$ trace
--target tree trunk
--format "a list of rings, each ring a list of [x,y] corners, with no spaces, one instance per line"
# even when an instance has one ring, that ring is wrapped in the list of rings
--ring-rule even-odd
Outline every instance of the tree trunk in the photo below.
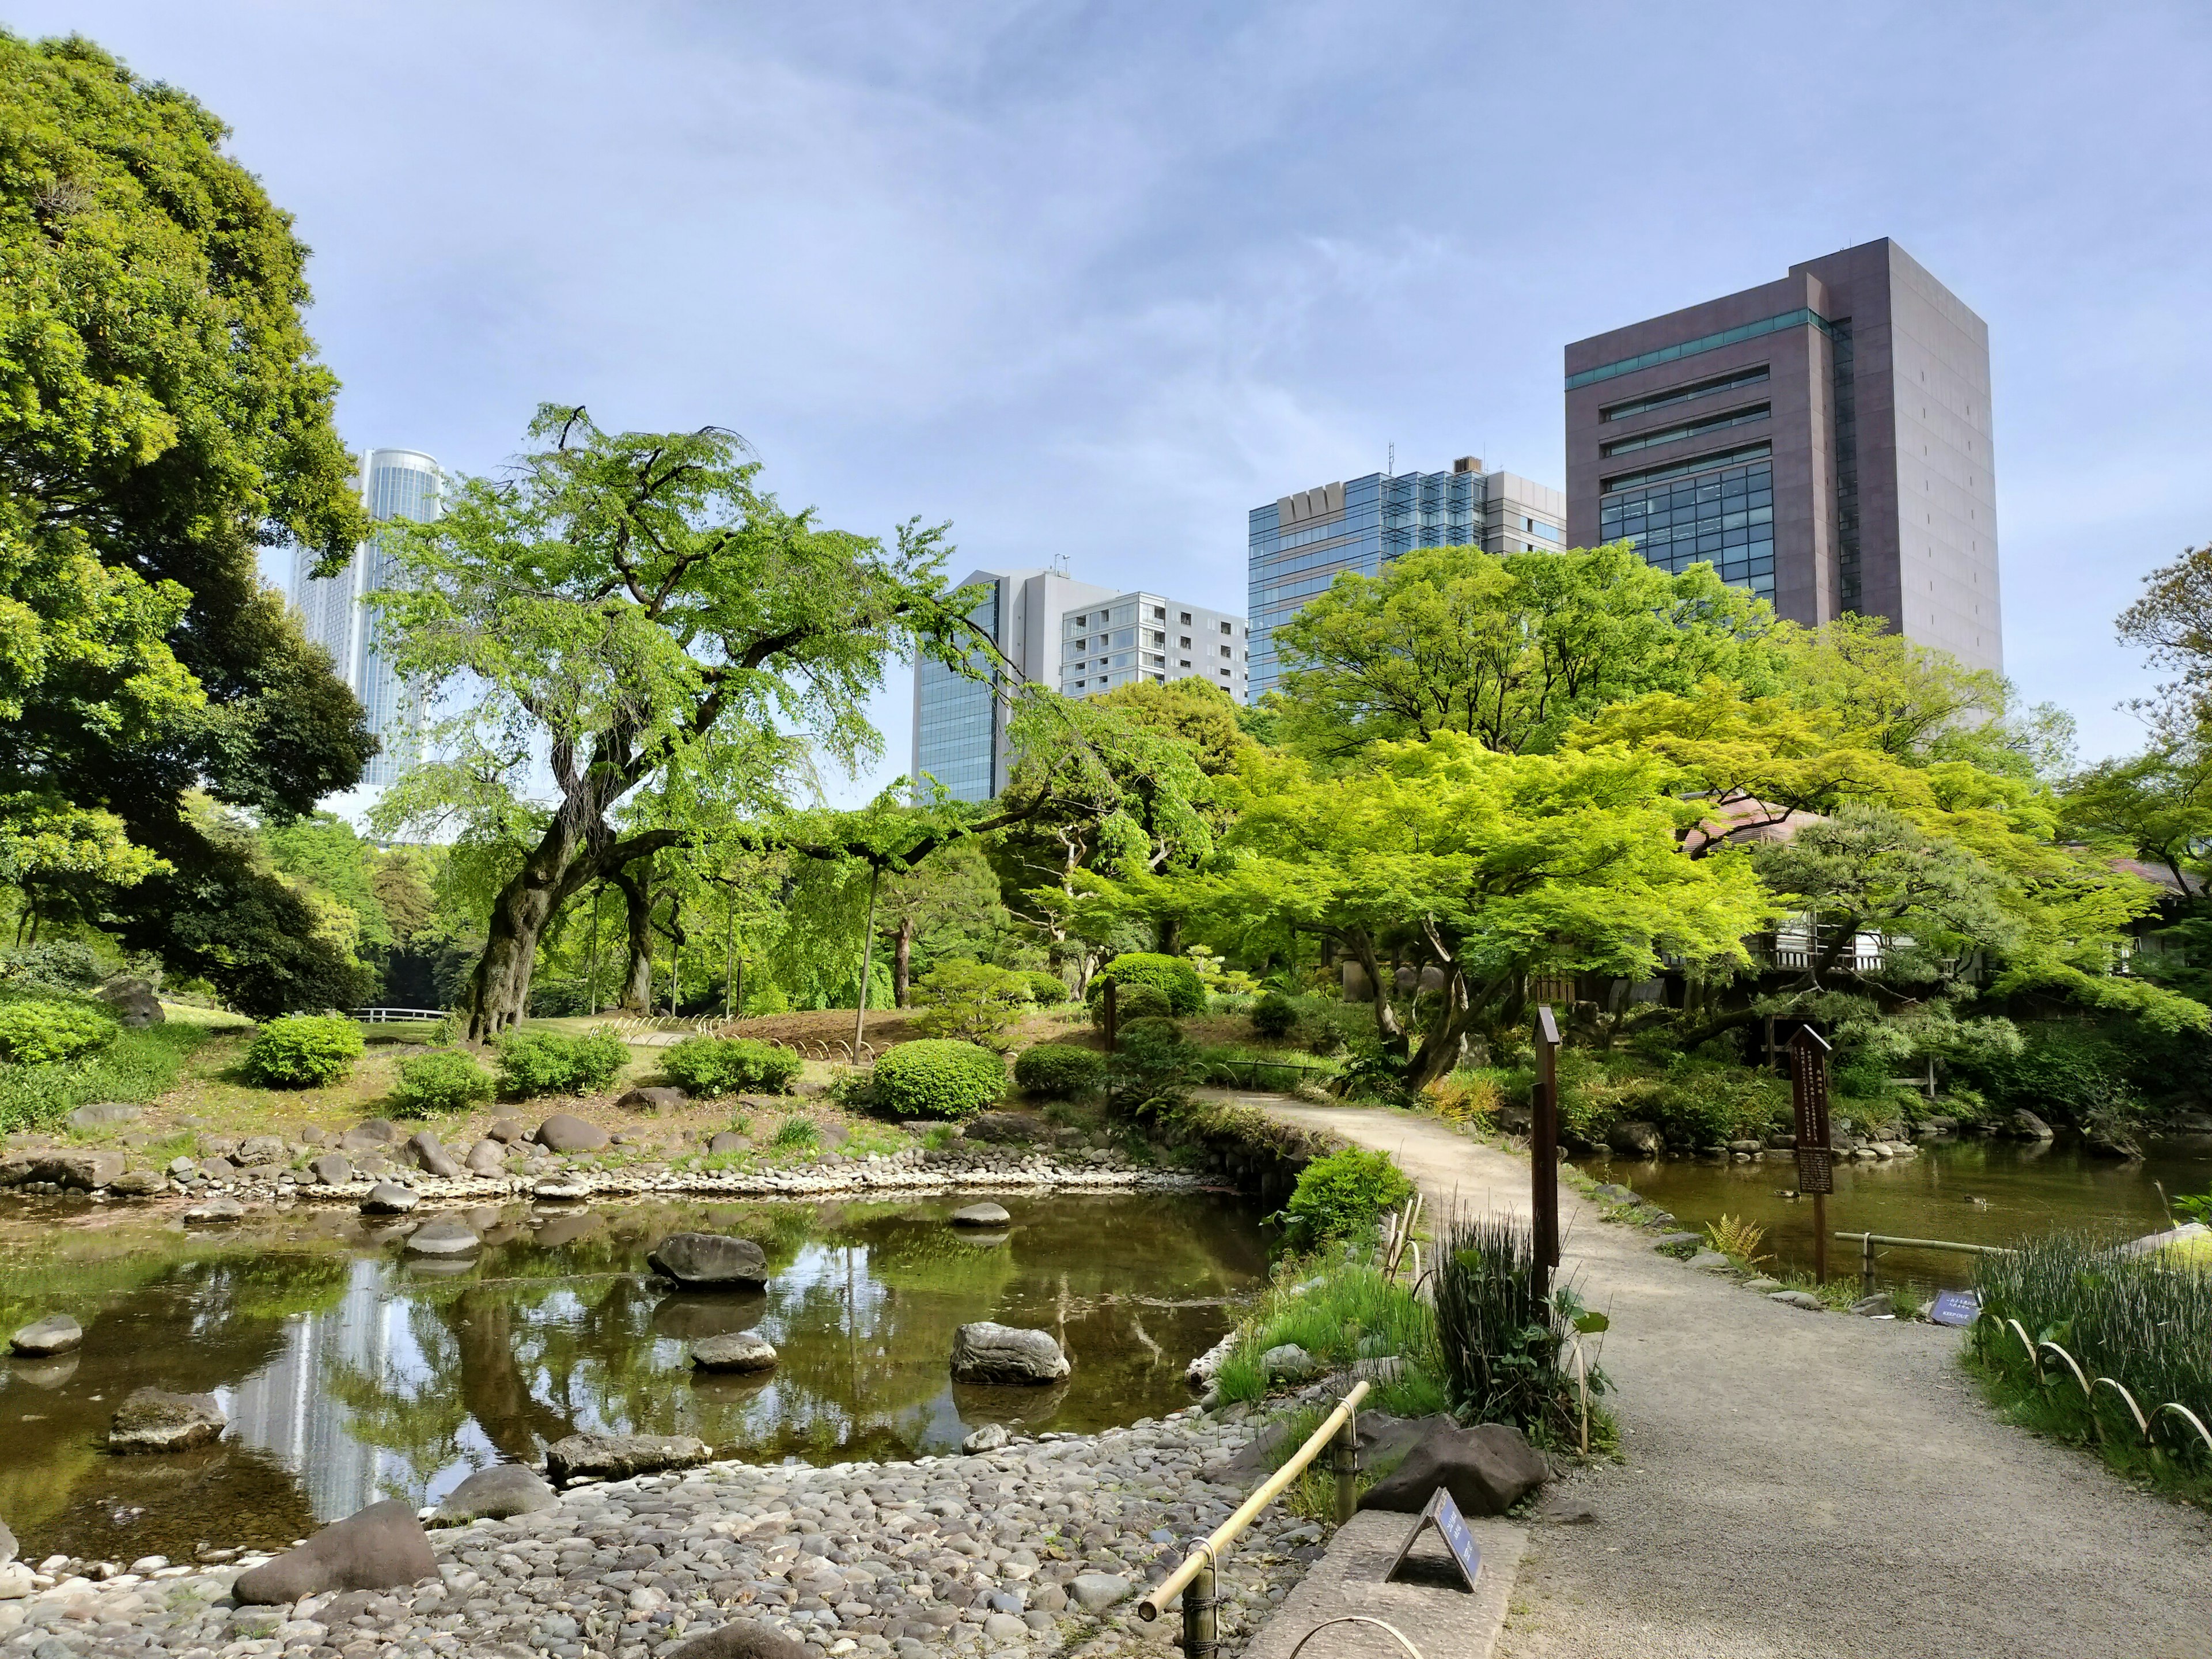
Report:
[[[1443,1003],[1408,1066],[1407,1085],[1417,1092],[1448,1075],[1462,1060],[1468,1036],[1477,1018],[1512,981],[1511,974],[1501,974],[1486,983],[1479,994],[1471,994],[1457,962],[1447,962]]]
[[[1363,928],[1350,929],[1345,941],[1368,977],[1373,1002],[1373,1012],[1378,1031],[1387,1040],[1396,1040],[1404,1036],[1390,1000],[1392,985],[1385,983],[1370,935]]]
[[[915,927],[912,916],[902,916],[898,922],[894,939],[893,978],[896,1006],[902,1008],[910,1006],[911,952]]]
[[[578,860],[580,838],[556,819],[520,870],[505,886],[495,902],[488,924],[486,945],[472,974],[468,994],[468,1041],[481,1043],[515,1026],[524,1018],[539,936],[566,901],[592,878],[592,871]]]
[[[642,878],[626,870],[614,878],[624,897],[629,960],[620,1005],[624,1010],[651,1015],[652,949],[651,914],[653,897],[648,878]]]
[[[873,939],[873,924],[881,871],[879,866],[872,865],[868,906],[864,930],[863,948],[856,1004],[855,1031],[851,1058],[854,1065],[860,1063],[868,994]]]

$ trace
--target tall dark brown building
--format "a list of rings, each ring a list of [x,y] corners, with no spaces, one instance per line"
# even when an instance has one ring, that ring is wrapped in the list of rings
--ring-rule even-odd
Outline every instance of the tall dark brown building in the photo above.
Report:
[[[1786,278],[1574,343],[1565,349],[1568,538],[1572,546],[1629,538],[1650,563],[1675,571],[1706,560],[1727,580],[1771,599],[1781,617],[1814,626],[1846,611],[1880,616],[1912,641],[1946,650],[1970,666],[2002,669],[1987,325],[1897,245],[1885,238],[1792,267]]]

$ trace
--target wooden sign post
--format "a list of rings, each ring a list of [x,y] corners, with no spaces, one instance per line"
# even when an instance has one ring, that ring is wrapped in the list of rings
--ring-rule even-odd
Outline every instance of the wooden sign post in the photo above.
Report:
[[[1537,1084],[1534,1091],[1531,1135],[1532,1200],[1534,1255],[1534,1286],[1539,1301],[1549,1302],[1552,1273],[1559,1262],[1559,1100],[1557,1059],[1561,1040],[1551,1006],[1543,1004],[1538,1007],[1536,1024]]]
[[[1808,1025],[1803,1025],[1791,1039],[1790,1048],[1799,1193],[1813,1196],[1814,1209],[1814,1254],[1816,1281],[1824,1285],[1827,1279],[1828,1230],[1826,1206],[1827,1195],[1834,1189],[1828,1103],[1828,1057],[1832,1046]]]

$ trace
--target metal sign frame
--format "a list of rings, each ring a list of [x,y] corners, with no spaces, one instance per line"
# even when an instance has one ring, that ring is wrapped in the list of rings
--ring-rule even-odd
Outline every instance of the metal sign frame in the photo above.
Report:
[[[1467,1593],[1474,1592],[1481,1567],[1481,1552],[1449,1490],[1440,1486],[1431,1496],[1414,1526],[1383,1575],[1385,1583],[1393,1581],[1424,1532],[1433,1527],[1445,1545],[1465,1583]]]

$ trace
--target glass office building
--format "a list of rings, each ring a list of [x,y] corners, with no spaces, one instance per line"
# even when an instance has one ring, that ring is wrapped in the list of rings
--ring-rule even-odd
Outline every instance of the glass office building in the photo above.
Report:
[[[998,712],[1000,668],[980,645],[968,653],[967,663],[976,678],[967,677],[934,659],[922,659],[916,666],[915,770],[917,780],[925,773],[956,799],[969,801],[988,800],[1004,784],[999,769]],[[969,613],[969,619],[995,641],[1000,634],[1000,586],[994,581],[985,601]]]
[[[295,554],[293,598],[305,635],[329,652],[338,676],[362,702],[381,747],[363,773],[362,783],[380,787],[392,784],[419,757],[422,700],[393,672],[380,635],[380,620],[367,598],[392,586],[397,563],[389,545],[374,533],[337,574],[325,578],[313,575],[314,555],[304,549]],[[434,459],[419,452],[377,448],[363,455],[360,469],[364,504],[374,520],[433,520],[441,509],[442,473]]]

